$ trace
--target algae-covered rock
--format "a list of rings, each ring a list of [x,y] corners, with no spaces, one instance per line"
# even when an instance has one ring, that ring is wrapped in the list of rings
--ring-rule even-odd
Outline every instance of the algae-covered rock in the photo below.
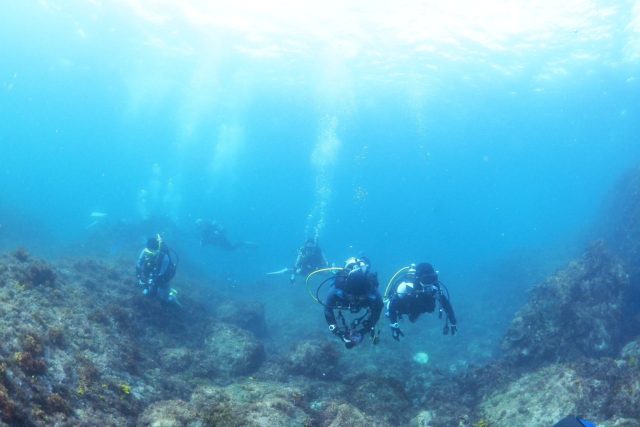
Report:
[[[295,425],[303,426],[308,425],[311,419],[304,411],[294,405],[291,401],[278,397],[273,397],[265,400],[258,401],[248,407],[246,413],[247,426],[254,427],[287,427]]]
[[[257,336],[261,336],[265,334],[266,330],[266,326],[264,304],[254,301],[238,301],[226,300],[216,307],[216,316],[218,320],[225,323],[234,325],[247,330],[253,333]]]
[[[201,421],[197,419],[197,415],[195,411],[189,403],[181,400],[166,400],[154,403],[145,409],[138,419],[136,426],[139,427],[203,427],[204,425]]]
[[[180,347],[176,348],[169,348],[161,350],[160,355],[160,361],[164,369],[170,372],[182,372],[188,369],[194,361],[194,351],[184,347]]]
[[[626,344],[621,351],[621,357],[627,360],[636,365],[640,365],[640,338],[632,341]]]
[[[396,379],[382,376],[374,376],[362,374],[348,379],[346,398],[349,402],[357,407],[368,415],[373,417],[378,420],[382,420],[390,424],[397,425],[406,422],[407,412],[411,404],[403,384]]]
[[[418,415],[411,419],[409,426],[412,427],[429,427],[435,416],[433,411],[425,410],[426,411],[421,411]]]
[[[235,384],[225,387],[204,386],[197,389],[192,395],[191,403],[206,426],[245,427],[280,427],[309,425],[310,417],[300,408],[304,395],[299,389],[282,384],[253,382]]]
[[[286,366],[291,373],[305,376],[313,378],[328,379],[336,378],[340,354],[336,348],[335,343],[324,340],[306,340],[296,344],[286,356]]]
[[[325,427],[386,427],[391,425],[367,415],[362,411],[355,407],[347,403],[335,402],[331,402],[322,413],[323,421],[321,425]]]
[[[619,367],[617,374],[613,381],[609,380],[609,384],[606,404],[599,405],[605,410],[607,414],[614,413],[620,417],[640,419],[640,365],[636,356],[632,356],[618,365]]]
[[[602,423],[603,426],[610,427],[638,427],[640,424],[640,420],[636,418],[637,419],[627,418],[614,418],[616,419],[607,420]]]
[[[620,263],[606,251],[603,244],[597,243],[591,247],[583,257],[570,265],[535,288],[528,303],[517,313],[503,341],[502,347],[507,360],[520,365],[537,365],[562,361],[576,360],[581,357],[615,356],[620,347],[625,322],[623,308],[629,285],[628,277]]]
[[[549,427],[568,414],[575,413],[584,392],[580,376],[573,370],[563,365],[554,365],[526,375],[495,392],[479,406],[482,419],[487,421],[489,426],[510,426]]]
[[[241,407],[237,402],[233,402],[231,396],[223,387],[206,386],[196,388],[191,397],[191,403],[195,409],[200,419],[208,426],[217,426],[240,427],[246,425],[246,419],[241,411]]]
[[[600,226],[613,250],[626,261],[631,273],[635,275],[640,274],[640,266],[637,261],[640,256],[640,223],[638,219],[640,215],[640,165],[630,170],[622,176],[609,196]]]
[[[255,371],[261,365],[265,358],[265,353],[263,344],[256,339],[254,335],[245,330],[233,325],[222,323],[218,323],[207,338],[205,344],[205,349],[203,353],[201,363],[213,371],[223,376],[230,376],[247,375]]]

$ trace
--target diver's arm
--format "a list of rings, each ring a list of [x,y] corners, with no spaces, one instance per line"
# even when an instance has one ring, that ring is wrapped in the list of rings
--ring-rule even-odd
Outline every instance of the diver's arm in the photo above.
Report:
[[[324,304],[325,308],[324,311],[325,319],[328,325],[336,325],[336,319],[335,314],[333,310],[336,304],[337,298],[338,298],[336,294],[335,289],[332,289],[327,296]]]
[[[329,266],[329,264],[322,250],[320,250],[320,254],[322,263],[322,268],[325,268]]]
[[[383,305],[383,301],[380,293],[376,290],[375,294],[375,298],[370,301],[370,308],[371,312],[369,322],[370,320],[370,326],[373,328],[379,319],[382,311]]]
[[[397,323],[398,321],[398,306],[399,302],[398,298],[394,295],[390,299],[388,303],[388,310],[389,320],[391,324]]]
[[[302,251],[300,250],[298,250],[298,254],[295,262],[293,268],[293,273],[295,274],[301,268],[302,262]]]
[[[445,312],[448,318],[450,323],[455,326],[457,323],[456,317],[452,306],[450,302],[446,296],[444,294],[440,293],[439,298],[440,304],[443,309]]]
[[[137,261],[136,266],[136,276],[139,281],[143,281],[144,279],[144,270],[143,266],[144,266],[145,255],[145,251],[143,249],[140,254]]]
[[[158,269],[155,273],[155,278],[163,278],[166,273],[168,270],[170,263],[170,259],[168,254],[164,253],[163,253],[159,268]]]

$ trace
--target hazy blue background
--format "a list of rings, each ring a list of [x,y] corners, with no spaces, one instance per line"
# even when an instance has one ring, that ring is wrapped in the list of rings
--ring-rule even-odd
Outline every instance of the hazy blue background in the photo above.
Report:
[[[235,1],[232,5],[206,1],[94,0],[42,1],[4,1],[0,6],[0,177],[0,246],[7,248],[24,245],[49,256],[87,245],[91,211],[107,212],[109,221],[141,221],[147,213],[167,217],[176,224],[170,244],[180,249],[185,264],[201,269],[222,289],[231,282],[240,295],[256,295],[266,301],[274,331],[299,318],[293,330],[324,332],[320,306],[314,306],[301,287],[291,288],[285,280],[266,278],[263,273],[289,265],[306,236],[317,230],[329,259],[338,262],[364,250],[384,283],[397,269],[410,262],[429,260],[440,270],[442,280],[449,285],[461,322],[461,336],[450,346],[465,350],[487,329],[505,321],[526,288],[579,252],[606,194],[621,173],[640,159],[640,65],[640,1],[500,2],[459,2],[449,7],[438,1],[364,2]],[[230,254],[199,246],[192,224],[197,217],[214,218],[225,224],[232,238],[259,242],[258,249]],[[418,329],[408,334],[406,346],[419,349],[441,344],[434,317],[421,321],[437,343],[422,343]],[[111,255],[136,257],[124,242],[110,251]],[[139,246],[147,230],[127,236]],[[486,336],[493,339],[500,333],[491,328]]]

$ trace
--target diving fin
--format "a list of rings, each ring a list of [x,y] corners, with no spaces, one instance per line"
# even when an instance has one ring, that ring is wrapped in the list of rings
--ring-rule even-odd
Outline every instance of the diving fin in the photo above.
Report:
[[[265,273],[268,275],[280,275],[285,274],[291,271],[291,269],[289,268],[283,268],[283,269],[271,272]]]

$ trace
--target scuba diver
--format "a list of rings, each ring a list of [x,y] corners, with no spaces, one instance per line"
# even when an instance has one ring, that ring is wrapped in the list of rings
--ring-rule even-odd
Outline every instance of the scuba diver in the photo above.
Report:
[[[267,273],[267,275],[277,275],[290,273],[290,283],[294,284],[297,275],[306,276],[315,271],[326,268],[328,264],[323,252],[319,246],[316,238],[309,237],[304,245],[298,249],[298,254],[295,262],[293,268],[286,268],[276,271]]]
[[[554,425],[553,427],[597,427],[594,423],[575,416],[567,416]]]
[[[143,295],[151,297],[156,297],[166,303],[178,303],[177,298],[177,291],[169,286],[170,281],[176,274],[177,264],[172,257],[170,249],[163,242],[159,233],[154,237],[150,237],[147,241],[146,247],[141,252],[136,265],[136,272],[138,283],[143,288]]]
[[[227,236],[226,229],[221,224],[214,220],[214,221],[201,219],[197,219],[195,223],[199,234],[200,234],[200,240],[201,246],[213,245],[228,251],[234,251],[241,247],[250,246],[257,246],[254,242],[242,241],[236,243],[232,243]]]
[[[291,270],[290,282],[293,284],[295,281],[295,276],[298,275],[306,276],[312,272],[319,269],[326,268],[328,263],[323,252],[319,246],[316,238],[308,238],[303,247],[299,248],[297,257],[294,266]]]
[[[352,257],[346,260],[345,267],[339,270],[333,278],[333,285],[324,302],[324,315],[330,331],[341,339],[344,343],[346,348],[350,349],[362,341],[366,334],[370,334],[376,344],[377,336],[375,332],[375,326],[380,316],[383,306],[382,298],[378,290],[378,283],[377,274],[370,272],[370,264],[368,259]],[[355,319],[348,326],[341,310],[348,310],[352,313],[359,313],[362,309],[366,310],[363,315]]]
[[[386,310],[386,315],[389,319],[392,337],[397,341],[404,335],[397,321],[407,314],[410,322],[415,322],[422,313],[431,313],[435,310],[436,300],[439,304],[439,316],[442,317],[443,311],[446,317],[443,334],[447,335],[450,331],[453,336],[457,333],[457,324],[455,314],[451,304],[448,289],[439,281],[437,273],[430,263],[421,263],[417,265],[413,264],[398,271],[389,283],[385,294]],[[389,293],[393,286],[393,291],[389,296]]]

